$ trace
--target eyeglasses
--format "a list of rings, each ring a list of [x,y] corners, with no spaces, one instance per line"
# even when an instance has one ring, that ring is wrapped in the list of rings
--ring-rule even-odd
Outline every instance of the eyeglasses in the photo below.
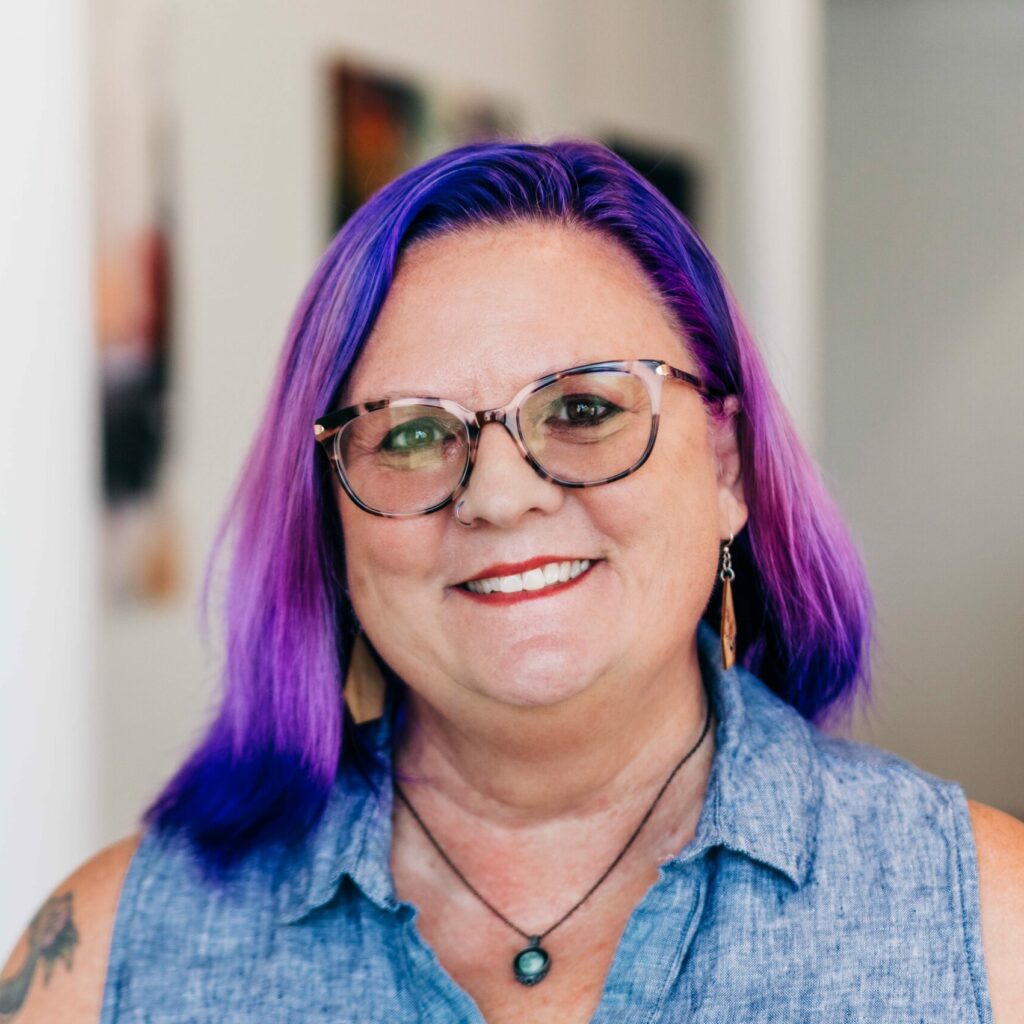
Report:
[[[481,411],[470,410],[452,400],[433,397],[385,399],[348,406],[318,418],[313,433],[335,468],[343,488],[355,505],[372,514],[398,518],[429,514],[443,508],[468,481],[475,461],[482,426],[493,421],[504,425],[523,456],[541,477],[567,487],[590,487],[620,479],[641,467],[653,449],[659,425],[662,383],[666,379],[685,383],[711,402],[723,397],[707,389],[698,377],[654,358],[590,363],[551,373],[524,386],[505,407]]]

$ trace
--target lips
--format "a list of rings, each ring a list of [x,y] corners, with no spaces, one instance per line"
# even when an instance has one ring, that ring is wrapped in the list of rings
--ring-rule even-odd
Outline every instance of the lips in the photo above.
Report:
[[[535,568],[540,568],[547,564],[555,562],[567,562],[588,560],[592,563],[600,560],[593,557],[577,554],[553,554],[538,556],[526,561],[514,563],[497,563],[487,567],[476,574],[462,581],[458,586],[475,580],[520,574]]]
[[[454,591],[469,601],[491,607],[500,607],[525,601],[545,600],[567,592],[580,585],[602,564],[602,559],[591,561],[585,559],[548,564],[543,570],[537,567],[520,574],[509,574],[502,577],[472,581],[454,586]],[[557,579],[552,579],[552,569],[558,566]]]

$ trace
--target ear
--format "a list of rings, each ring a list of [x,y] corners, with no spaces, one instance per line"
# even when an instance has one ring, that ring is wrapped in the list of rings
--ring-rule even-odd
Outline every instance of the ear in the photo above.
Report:
[[[739,533],[747,521],[748,511],[743,492],[742,469],[736,430],[736,419],[740,406],[738,396],[730,395],[723,402],[721,411],[709,417],[709,432],[716,469],[719,503],[719,526],[721,540],[728,540],[730,536]]]

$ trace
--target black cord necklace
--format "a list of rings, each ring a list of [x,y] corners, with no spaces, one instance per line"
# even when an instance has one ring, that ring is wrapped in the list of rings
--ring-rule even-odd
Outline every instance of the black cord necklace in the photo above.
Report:
[[[427,827],[396,781],[393,781],[394,789],[432,844],[448,865],[473,894],[493,913],[511,928],[528,941],[528,945],[517,953],[512,962],[515,979],[526,986],[535,985],[547,975],[551,964],[551,956],[540,944],[541,940],[562,924],[590,897],[622,859],[652,814],[658,802],[672,780],[684,764],[689,760],[702,744],[710,727],[712,712],[711,702],[708,698],[706,715],[703,728],[697,741],[676,765],[659,790],[643,818],[619,853],[602,875],[577,903],[556,922],[540,934],[532,935],[517,926],[489,902],[467,879],[446,853]]]

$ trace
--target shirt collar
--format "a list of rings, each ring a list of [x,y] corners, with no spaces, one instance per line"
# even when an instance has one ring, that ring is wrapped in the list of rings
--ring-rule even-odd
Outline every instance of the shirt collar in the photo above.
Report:
[[[719,637],[703,620],[698,627],[698,656],[717,719],[715,731],[716,748],[695,836],[677,855],[664,863],[667,870],[679,867],[715,847],[723,847],[783,873],[795,886],[803,885],[812,860],[822,786],[814,765],[816,750],[813,727],[739,664],[728,670],[723,669]],[[399,909],[390,866],[392,826],[391,747],[397,700],[396,687],[389,685],[383,717],[357,727],[366,747],[378,756],[364,771],[354,758],[346,758],[319,822],[280,888],[279,909],[282,921],[293,923],[332,899],[346,875],[374,902],[386,911]]]
[[[293,923],[333,898],[344,876],[350,877],[374,903],[386,910],[397,910],[400,905],[395,893],[390,865],[393,792],[391,784],[391,742],[398,700],[395,686],[388,685],[383,717],[356,726],[361,748],[358,756],[345,756],[335,784],[331,790],[322,816],[289,869],[279,892],[279,915],[285,923]]]
[[[762,681],[738,664],[727,670],[723,668],[720,639],[712,627],[702,621],[698,630],[698,651],[702,673],[709,686],[717,720],[715,753],[695,837],[669,864],[680,865],[719,845],[780,871],[797,887],[805,882],[813,856],[822,791],[817,764],[816,728],[768,688]]]

